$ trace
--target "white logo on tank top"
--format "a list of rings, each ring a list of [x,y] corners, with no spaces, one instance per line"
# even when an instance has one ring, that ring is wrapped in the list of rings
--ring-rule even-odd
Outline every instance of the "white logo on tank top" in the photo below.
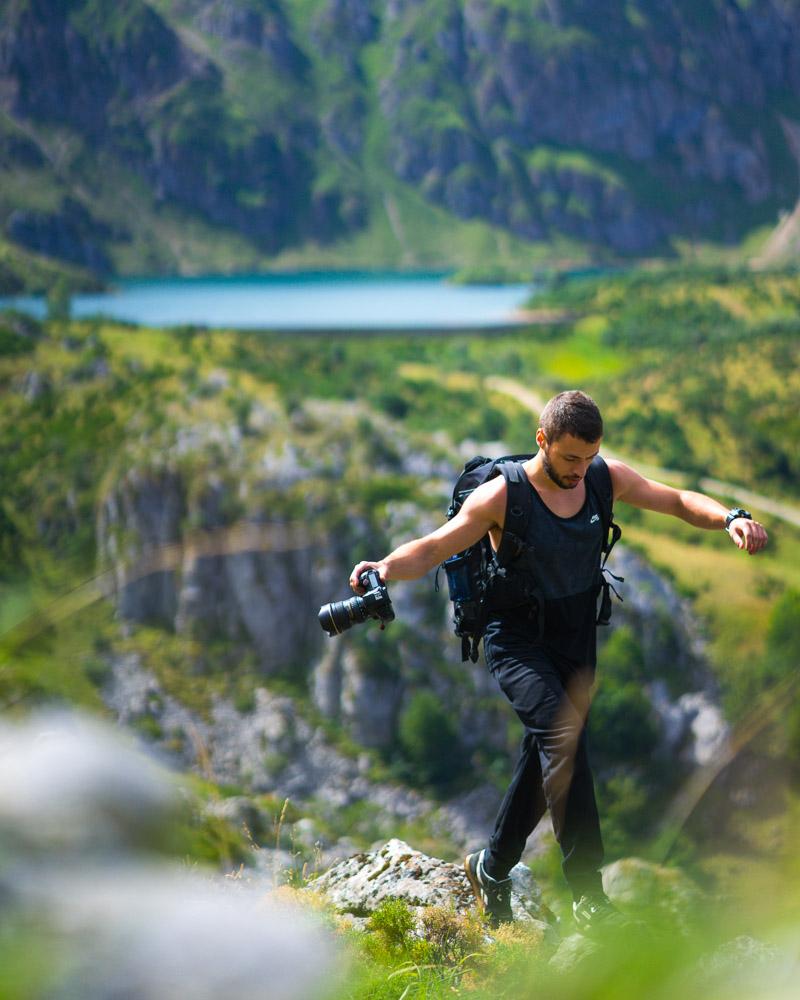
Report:
[[[591,518],[589,523],[592,524],[600,520],[600,518],[599,514],[594,514]]]

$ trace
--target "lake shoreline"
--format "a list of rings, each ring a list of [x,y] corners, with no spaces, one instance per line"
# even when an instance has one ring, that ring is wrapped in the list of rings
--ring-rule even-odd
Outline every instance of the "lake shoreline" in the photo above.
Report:
[[[536,290],[531,285],[453,285],[441,274],[297,272],[293,274],[179,278],[123,279],[110,294],[72,296],[68,311],[73,319],[103,319],[165,329],[187,326],[305,334],[362,333],[406,334],[412,332],[453,332],[473,329],[484,331],[516,328],[528,322],[523,310]],[[46,297],[22,296],[0,300],[0,309],[16,309],[43,320],[49,312]]]

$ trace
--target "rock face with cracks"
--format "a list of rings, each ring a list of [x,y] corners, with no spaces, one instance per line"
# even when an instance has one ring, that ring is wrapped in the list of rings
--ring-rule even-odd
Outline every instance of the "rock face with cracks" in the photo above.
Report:
[[[369,916],[387,899],[403,899],[419,919],[426,906],[451,906],[457,913],[468,913],[475,905],[475,899],[462,866],[426,855],[401,840],[393,838],[377,850],[353,856],[336,864],[313,883],[313,888],[326,896],[339,911],[361,917]],[[554,918],[541,901],[541,893],[526,866],[518,865],[512,871],[512,909],[516,920],[541,922],[545,927]]]

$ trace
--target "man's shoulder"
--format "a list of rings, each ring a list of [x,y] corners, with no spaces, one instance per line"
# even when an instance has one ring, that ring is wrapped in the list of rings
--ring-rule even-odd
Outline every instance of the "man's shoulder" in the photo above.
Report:
[[[639,475],[632,467],[619,459],[613,458],[604,458],[603,461],[614,484],[623,481],[632,475]]]
[[[505,478],[500,474],[485,481],[475,488],[468,501],[470,506],[474,512],[479,512],[487,516],[496,523],[502,524],[504,519],[507,500],[507,486]]]
[[[604,460],[610,477],[614,498],[618,498],[622,494],[636,481],[641,481],[644,477],[638,472],[626,463],[618,459],[607,458]]]
[[[486,503],[496,502],[498,498],[505,498],[507,491],[507,483],[504,475],[496,474],[479,485],[474,491],[473,495],[478,501]]]

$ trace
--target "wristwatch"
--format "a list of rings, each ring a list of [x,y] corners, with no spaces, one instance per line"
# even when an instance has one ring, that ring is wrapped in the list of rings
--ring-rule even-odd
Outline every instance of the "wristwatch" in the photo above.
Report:
[[[728,513],[725,520],[725,529],[727,532],[733,520],[741,518],[752,520],[752,514],[743,508],[733,508]]]

